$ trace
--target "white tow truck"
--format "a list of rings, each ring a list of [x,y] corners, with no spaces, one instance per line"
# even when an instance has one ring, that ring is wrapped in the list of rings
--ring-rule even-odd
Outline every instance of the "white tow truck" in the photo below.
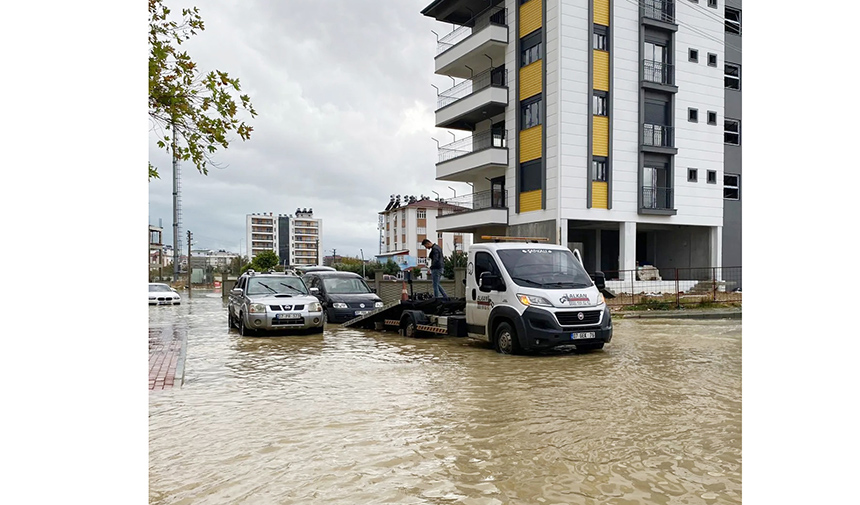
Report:
[[[489,342],[499,353],[514,354],[574,346],[578,350],[602,349],[612,339],[612,324],[610,312],[603,295],[604,277],[600,271],[590,276],[583,266],[579,252],[559,245],[540,243],[543,239],[524,237],[485,237],[490,242],[476,243],[469,248],[465,284],[465,298],[446,301],[431,298],[421,300],[414,297],[389,305],[347,322],[342,325],[375,329],[397,328],[405,337],[438,334],[472,338]]]

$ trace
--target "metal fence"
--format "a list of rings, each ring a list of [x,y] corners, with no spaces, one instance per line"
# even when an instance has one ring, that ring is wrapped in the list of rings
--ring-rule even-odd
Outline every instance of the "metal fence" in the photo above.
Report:
[[[646,81],[670,85],[674,85],[674,69],[672,64],[653,60],[645,59],[643,62],[643,76]]]
[[[487,70],[476,75],[470,79],[465,80],[449,89],[440,93],[437,98],[437,110],[466,97],[492,86],[497,87],[504,87],[508,85],[508,80],[507,71],[496,68]]]
[[[438,164],[447,161],[469,154],[491,148],[506,148],[506,141],[507,133],[503,130],[498,131],[486,130],[486,131],[475,134],[442,146],[438,148]]]
[[[492,190],[483,191],[444,200],[447,205],[441,207],[441,216],[463,212],[493,208],[506,208],[507,194],[507,190],[496,189]]]
[[[649,124],[643,124],[643,144],[647,146],[662,147],[674,147],[674,131],[673,127],[665,125]]]
[[[742,300],[741,282],[742,278],[742,267],[715,267],[658,269],[647,267],[634,270],[604,271],[606,278],[606,288],[615,294],[614,298],[607,297],[607,303],[611,306],[639,306],[661,309],[720,304],[740,304]]]
[[[641,15],[644,17],[671,23],[674,22],[675,14],[675,4],[674,0],[643,0],[640,2],[641,10]]]

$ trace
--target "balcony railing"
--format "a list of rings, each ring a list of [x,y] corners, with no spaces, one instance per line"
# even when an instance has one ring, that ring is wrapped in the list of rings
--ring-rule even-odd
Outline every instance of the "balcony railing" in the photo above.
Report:
[[[440,93],[437,98],[437,110],[466,97],[492,86],[497,87],[504,87],[508,85],[507,71],[491,69],[480,73],[469,80],[464,81],[447,90]]]
[[[506,9],[498,6],[493,6],[482,11],[474,16],[462,26],[461,26],[439,39],[437,43],[437,56],[443,53],[457,44],[472,34],[476,33],[490,25],[507,26],[506,15]]]
[[[644,187],[642,190],[642,201],[643,208],[652,209],[670,210],[674,207],[672,205],[673,189],[668,187]]]
[[[666,63],[653,60],[643,60],[643,70],[644,80],[646,81],[669,85],[674,85],[674,67],[671,63]]]
[[[495,208],[498,209],[506,209],[507,190],[488,190],[471,194],[443,200],[446,205],[441,206],[441,216],[449,215],[464,212]]]
[[[653,124],[645,124],[643,127],[643,145],[655,147],[674,147],[674,140],[673,127]]]
[[[674,0],[643,0],[640,2],[641,8],[641,14],[643,17],[671,23],[675,23],[675,4]]]
[[[438,148],[439,159],[438,164],[462,156],[490,148],[506,148],[506,131],[496,132],[488,130],[440,147]]]

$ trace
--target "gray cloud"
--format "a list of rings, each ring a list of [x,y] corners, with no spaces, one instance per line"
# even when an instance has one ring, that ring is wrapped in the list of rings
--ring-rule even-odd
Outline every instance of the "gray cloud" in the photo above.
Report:
[[[432,127],[436,93],[429,84],[445,87],[448,79],[433,75],[434,31],[447,29],[419,13],[429,1],[403,0],[382,5],[364,0],[295,0],[276,2],[248,1],[214,1],[198,4],[207,29],[183,45],[202,70],[221,69],[240,79],[243,91],[249,94],[259,115],[251,121],[255,131],[248,143],[235,139],[228,150],[218,152],[208,176],[202,176],[188,164],[182,165],[182,226],[194,233],[195,247],[222,248],[237,251],[245,235],[245,215],[254,212],[293,213],[297,207],[313,207],[315,216],[323,218],[323,243],[326,250],[338,249],[338,254],[358,255],[362,248],[366,257],[378,252],[377,218],[391,194],[451,194],[450,185],[461,195],[469,190],[467,185],[435,181],[435,137],[447,142],[451,136]],[[155,225],[160,218],[165,229],[165,242],[172,243],[172,183],[169,156],[150,145],[150,160],[159,168],[162,178],[149,184],[149,219]],[[176,13],[185,5],[167,3]]]

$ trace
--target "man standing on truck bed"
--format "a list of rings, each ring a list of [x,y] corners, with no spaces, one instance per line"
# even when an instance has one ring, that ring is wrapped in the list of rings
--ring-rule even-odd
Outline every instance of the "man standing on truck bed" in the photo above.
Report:
[[[449,297],[440,284],[444,264],[443,257],[443,253],[440,246],[431,242],[430,240],[425,238],[422,242],[422,245],[426,248],[430,250],[429,257],[431,263],[430,268],[431,275],[434,293],[434,298],[439,298],[441,292],[441,296],[445,301],[449,300]]]

